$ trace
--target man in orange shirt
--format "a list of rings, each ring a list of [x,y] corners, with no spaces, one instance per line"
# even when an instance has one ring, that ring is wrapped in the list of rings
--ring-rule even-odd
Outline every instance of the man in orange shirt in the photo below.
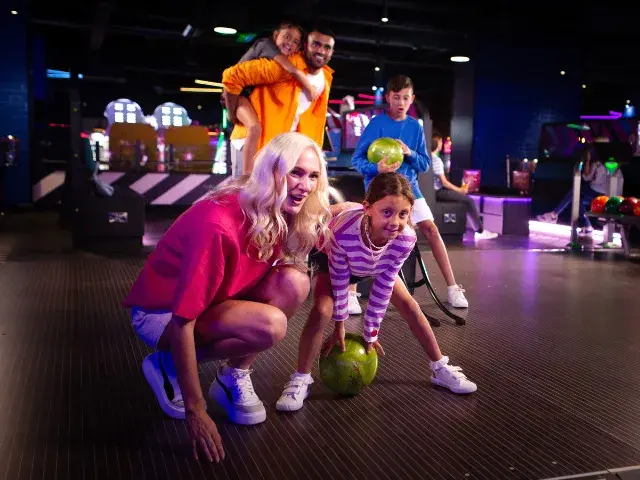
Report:
[[[289,58],[296,68],[303,70],[318,93],[317,100],[311,101],[303,91],[299,83],[274,60],[262,58],[237,64],[224,71],[222,80],[228,96],[240,94],[245,87],[255,86],[249,98],[262,126],[260,137],[257,147],[258,150],[276,136],[287,131],[297,131],[306,135],[315,141],[318,145],[322,146],[330,89],[333,77],[333,70],[327,65],[332,56],[335,42],[333,33],[325,29],[315,28],[309,33],[302,52],[298,52]],[[242,150],[247,132],[243,125],[236,125],[231,136],[231,144],[232,176],[237,176],[250,173],[253,165],[242,165]]]

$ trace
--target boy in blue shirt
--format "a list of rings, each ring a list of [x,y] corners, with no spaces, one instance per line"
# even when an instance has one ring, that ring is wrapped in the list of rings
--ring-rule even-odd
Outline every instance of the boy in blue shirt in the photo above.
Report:
[[[449,303],[455,308],[468,308],[468,302],[464,295],[464,290],[456,283],[444,243],[434,222],[434,217],[419,188],[418,181],[418,174],[427,171],[431,162],[426,150],[426,143],[423,128],[417,120],[406,115],[415,98],[413,84],[410,78],[404,75],[398,75],[388,82],[386,96],[389,108],[386,112],[373,118],[362,133],[352,158],[352,166],[364,176],[365,191],[373,178],[379,173],[396,171],[408,178],[416,199],[411,214],[412,223],[425,235],[435,259],[447,282]],[[382,137],[388,137],[396,139],[402,148],[404,155],[404,161],[389,165],[383,160],[376,164],[369,162],[367,155],[368,148],[373,141]],[[362,313],[355,291],[350,291],[349,304],[349,314]]]

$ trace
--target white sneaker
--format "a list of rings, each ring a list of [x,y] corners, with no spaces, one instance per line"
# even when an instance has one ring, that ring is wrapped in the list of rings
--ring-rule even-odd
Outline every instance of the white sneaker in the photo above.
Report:
[[[244,425],[254,425],[266,421],[266,411],[262,402],[254,391],[250,375],[253,370],[241,370],[225,366],[219,369],[209,391],[210,398],[223,408],[226,412],[230,420],[234,423]]]
[[[452,366],[448,364],[449,358],[445,355],[439,362],[431,362],[430,366],[432,370],[431,383],[443,387],[447,388],[453,392],[459,394],[467,394],[475,392],[477,389],[477,385],[467,379],[465,375],[461,372],[461,368],[457,366]]]
[[[176,419],[185,419],[185,409],[183,399],[177,379],[177,375],[170,351],[156,351],[145,358],[142,363],[142,367],[143,373],[156,397],[160,407],[169,417]]]
[[[537,216],[536,219],[541,222],[548,223],[553,223],[553,224],[557,223],[558,217],[558,215],[554,212],[548,212]]]
[[[311,375],[302,375],[295,373],[290,376],[290,381],[285,384],[285,387],[283,392],[276,404],[276,409],[279,411],[292,412],[302,409],[304,400],[310,395],[309,387],[313,382]]]
[[[347,309],[349,315],[358,315],[362,314],[362,309],[358,300],[361,294],[353,291],[348,291],[348,302]]]
[[[499,236],[498,235],[498,234],[494,232],[491,232],[487,230],[483,230],[483,232],[481,233],[475,232],[474,236],[474,240],[484,240],[493,239]]]
[[[463,289],[461,285],[455,285],[447,287],[448,293],[448,302],[455,308],[468,308],[468,301],[464,294],[465,290]]]

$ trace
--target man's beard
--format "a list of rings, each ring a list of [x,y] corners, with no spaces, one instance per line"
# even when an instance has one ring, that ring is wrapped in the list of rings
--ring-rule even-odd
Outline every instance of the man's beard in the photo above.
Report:
[[[306,58],[307,64],[309,67],[316,68],[322,68],[326,63],[326,59],[323,55],[322,59],[318,58],[315,58],[316,53],[307,53]]]

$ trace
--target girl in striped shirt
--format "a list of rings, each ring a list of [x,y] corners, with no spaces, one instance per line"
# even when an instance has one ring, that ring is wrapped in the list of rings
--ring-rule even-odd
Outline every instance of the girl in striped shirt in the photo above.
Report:
[[[373,278],[369,300],[364,316],[364,335],[368,352],[373,347],[379,354],[385,355],[378,339],[381,323],[390,302],[396,307],[423,348],[430,360],[432,383],[448,388],[455,393],[473,393],[478,387],[466,378],[459,367],[449,365],[448,358],[442,354],[429,324],[421,309],[398,276],[399,271],[413,249],[417,239],[416,234],[409,221],[414,198],[410,184],[404,176],[393,172],[380,174],[373,179],[369,187],[363,204],[345,204],[345,209],[333,219],[329,227],[333,235],[325,251],[311,255],[317,266],[314,305],[301,336],[297,370],[290,378],[276,406],[279,411],[295,411],[300,409],[309,393],[309,387],[313,382],[310,374],[313,363],[322,348],[322,354],[327,355],[335,344],[345,349],[345,332],[344,321],[348,318],[347,307],[349,285]],[[324,328],[333,318],[336,328],[322,346],[322,339]]]

